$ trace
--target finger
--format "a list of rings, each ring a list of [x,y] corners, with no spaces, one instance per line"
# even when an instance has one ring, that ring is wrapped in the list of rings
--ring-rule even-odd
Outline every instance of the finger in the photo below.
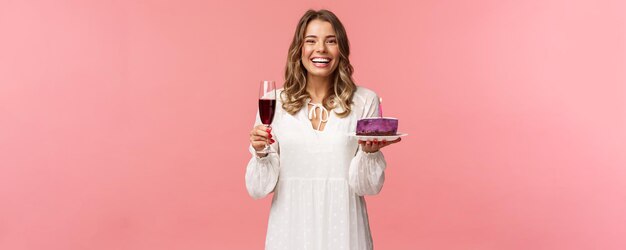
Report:
[[[265,142],[269,139],[268,138],[260,136],[252,136],[251,139],[251,141],[258,142]]]
[[[265,137],[267,138],[271,135],[263,129],[257,129],[254,131],[254,135],[259,136]]]
[[[381,146],[380,144],[380,148],[391,145],[392,144],[394,144],[401,141],[401,138],[399,138],[397,139],[392,141],[386,142],[388,141],[384,141],[384,142]]]
[[[266,143],[264,142],[253,142],[251,145],[257,150],[259,150],[265,147]]]
[[[270,131],[271,133],[272,128],[268,126],[261,124],[262,125],[258,125],[253,128],[256,129],[266,131]]]
[[[256,148],[263,147],[269,143],[265,141],[254,141],[250,143],[252,144],[251,145]]]
[[[264,126],[266,127],[262,127],[263,130],[269,134],[271,134],[272,128],[268,126]]]

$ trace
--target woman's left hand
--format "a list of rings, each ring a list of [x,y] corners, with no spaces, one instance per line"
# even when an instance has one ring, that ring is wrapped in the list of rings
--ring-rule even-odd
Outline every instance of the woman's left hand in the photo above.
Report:
[[[400,142],[402,138],[399,138],[393,141],[385,141],[387,140],[379,141],[375,140],[371,141],[367,141],[359,140],[358,143],[360,144],[363,151],[368,153],[372,153],[376,152],[380,149],[389,145]]]

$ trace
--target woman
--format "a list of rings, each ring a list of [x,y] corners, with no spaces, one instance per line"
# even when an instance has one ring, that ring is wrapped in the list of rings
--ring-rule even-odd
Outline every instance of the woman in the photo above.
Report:
[[[353,69],[349,60],[349,43],[344,27],[332,12],[326,10],[314,11],[309,9],[299,21],[289,51],[285,75],[286,80],[283,89],[278,90],[277,108],[271,129],[261,124],[258,114],[256,125],[250,133],[252,159],[248,163],[246,174],[246,184],[249,194],[257,200],[274,192],[266,240],[266,249],[284,249],[288,250],[309,249],[372,249],[373,245],[369,228],[365,201],[363,196],[379,194],[384,181],[385,159],[379,149],[399,141],[373,142],[358,141],[347,135],[355,131],[357,119],[378,116],[378,96],[372,91],[355,85],[352,78]],[[277,153],[263,154],[258,153],[268,142]]]

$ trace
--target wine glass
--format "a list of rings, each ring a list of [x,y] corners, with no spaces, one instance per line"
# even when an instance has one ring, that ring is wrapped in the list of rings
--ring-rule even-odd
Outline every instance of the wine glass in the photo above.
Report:
[[[276,100],[276,87],[274,81],[261,81],[260,85],[259,94],[259,113],[261,122],[267,127],[270,128],[270,124],[271,124],[274,117],[275,112]],[[265,148],[260,151],[256,151],[259,153],[275,153],[275,151],[270,148],[269,143],[266,142]]]

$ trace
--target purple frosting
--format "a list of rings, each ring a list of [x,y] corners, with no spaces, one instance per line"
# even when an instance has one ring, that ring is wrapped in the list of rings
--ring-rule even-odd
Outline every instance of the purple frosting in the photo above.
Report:
[[[357,125],[356,134],[359,135],[394,135],[397,133],[398,123],[398,119],[384,118],[364,118],[366,119],[361,119],[357,121]]]

